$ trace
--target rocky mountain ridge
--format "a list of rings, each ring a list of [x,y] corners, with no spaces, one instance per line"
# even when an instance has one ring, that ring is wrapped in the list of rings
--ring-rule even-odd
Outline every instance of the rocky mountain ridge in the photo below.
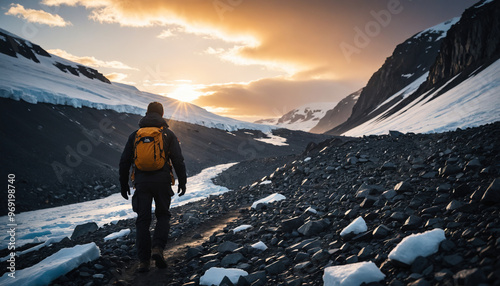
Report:
[[[41,63],[37,56],[52,57],[48,52],[38,45],[24,39],[18,37],[4,30],[0,29],[0,53],[16,58],[20,55],[37,63]],[[112,84],[104,75],[95,69],[85,66],[77,64],[75,65],[64,64],[55,60],[54,66],[56,66],[61,72],[68,73],[78,76],[82,75],[90,79],[96,79],[108,84]]]
[[[341,134],[379,116],[381,120],[399,112],[403,113],[413,105],[415,100],[424,100],[427,92],[438,90],[433,99],[438,97],[470,77],[478,73],[500,58],[499,46],[500,32],[500,24],[497,16],[500,5],[498,1],[484,0],[465,11],[458,22],[454,21],[445,26],[449,28],[440,32],[433,29],[427,30],[414,36],[396,47],[392,56],[388,58],[384,64],[370,79],[353,109],[352,115],[347,121],[327,132],[329,134]],[[425,81],[418,82],[419,88],[410,94],[394,96],[390,102],[384,102],[410,83],[415,82],[416,77],[425,75],[428,71]]]
[[[310,132],[312,128],[316,126],[321,119],[325,117],[326,112],[331,108],[338,105],[336,102],[317,102],[303,105],[297,108],[292,109],[283,115],[279,118],[271,119],[264,119],[256,121],[255,123],[273,125],[277,126],[281,128],[285,128],[293,130],[300,130]],[[322,133],[320,132],[312,132],[315,133]]]
[[[351,116],[353,107],[356,103],[363,89],[361,89],[344,98],[332,109],[327,111],[325,115],[320,119],[315,127],[310,130],[313,133],[323,133],[330,130],[343,123]]]

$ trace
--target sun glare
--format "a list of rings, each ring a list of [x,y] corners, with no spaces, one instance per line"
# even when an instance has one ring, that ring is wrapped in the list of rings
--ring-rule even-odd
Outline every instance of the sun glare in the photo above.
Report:
[[[178,87],[172,92],[167,94],[168,97],[184,102],[190,102],[198,98],[202,93],[196,90],[197,89],[193,86],[188,84],[183,84]]]

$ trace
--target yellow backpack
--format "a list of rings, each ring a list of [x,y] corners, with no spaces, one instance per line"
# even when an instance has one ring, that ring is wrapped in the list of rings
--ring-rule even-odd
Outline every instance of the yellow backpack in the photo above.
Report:
[[[162,169],[167,162],[169,164],[172,183],[172,185],[175,184],[175,179],[172,171],[172,167],[169,159],[166,158],[165,143],[164,136],[166,136],[163,128],[155,127],[143,127],[138,130],[135,137],[134,148],[134,169],[131,178],[134,182],[135,176],[135,168],[141,171],[154,171]]]

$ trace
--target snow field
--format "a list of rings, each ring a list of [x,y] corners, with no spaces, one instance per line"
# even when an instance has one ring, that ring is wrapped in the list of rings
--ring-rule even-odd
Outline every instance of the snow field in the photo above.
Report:
[[[500,60],[498,60],[477,74],[474,74],[453,88],[431,101],[434,96],[448,84],[454,79],[452,79],[438,90],[432,90],[418,98],[401,110],[382,120],[384,113],[344,133],[345,136],[360,136],[372,134],[376,135],[387,134],[389,130],[397,130],[404,133],[408,132],[421,133],[435,133],[444,132],[461,128],[474,127],[500,120],[500,90]],[[415,88],[416,84],[411,84],[395,95],[404,94]],[[422,77],[414,82],[419,83]]]
[[[20,247],[28,243],[41,243],[46,241],[53,242],[59,241],[65,237],[69,237],[77,225],[89,222],[96,222],[100,228],[105,224],[117,222],[118,220],[134,218],[137,214],[132,211],[131,203],[131,199],[126,200],[119,194],[114,194],[106,198],[86,202],[16,214],[16,247]],[[179,198],[177,194],[172,198],[171,207],[179,206],[184,204],[202,199],[209,196],[223,193],[229,191],[227,188],[215,185],[210,179],[236,163],[228,163],[205,169],[197,175],[188,178],[187,191],[185,195]],[[0,233],[2,234],[0,244],[0,249],[5,249],[8,245],[7,224],[8,216],[4,216],[0,218]],[[22,255],[19,251],[17,254]]]

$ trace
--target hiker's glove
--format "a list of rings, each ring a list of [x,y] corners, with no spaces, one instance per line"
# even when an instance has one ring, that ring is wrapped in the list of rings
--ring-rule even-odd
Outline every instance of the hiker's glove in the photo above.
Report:
[[[178,188],[178,193],[179,197],[184,195],[186,191],[186,185],[179,185]]]
[[[121,184],[121,193],[122,197],[126,199],[127,201],[128,199],[128,195],[130,195],[130,188],[128,184],[128,183],[126,184]]]

